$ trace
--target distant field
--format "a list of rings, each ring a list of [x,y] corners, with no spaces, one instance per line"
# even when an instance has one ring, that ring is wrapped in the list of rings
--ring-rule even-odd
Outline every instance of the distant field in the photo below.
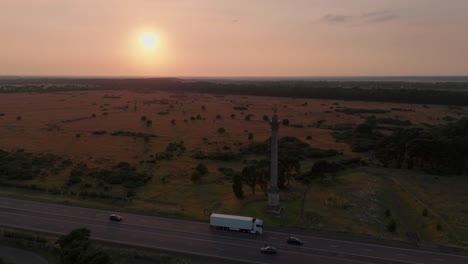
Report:
[[[234,161],[202,160],[209,172],[197,184],[191,181],[192,170],[201,161],[192,157],[197,151],[212,152],[236,151],[255,142],[263,142],[270,137],[270,127],[264,116],[271,118],[273,105],[277,105],[279,118],[290,120],[289,126],[280,126],[280,136],[296,137],[316,148],[337,150],[344,155],[332,158],[358,157],[369,158],[367,154],[354,153],[348,144],[336,142],[331,133],[340,126],[355,126],[371,116],[385,120],[394,119],[409,122],[414,128],[442,124],[468,115],[468,108],[449,106],[270,97],[159,92],[113,91],[109,90],[44,93],[9,93],[0,95],[0,149],[11,151],[22,149],[26,152],[39,154],[48,153],[83,164],[90,168],[110,169],[120,162],[127,162],[153,178],[145,184],[135,188],[135,195],[126,200],[115,201],[79,196],[85,191],[99,190],[114,197],[126,197],[128,190],[121,185],[106,184],[99,187],[95,178],[86,175],[75,185],[67,186],[72,167],[65,167],[55,172],[45,172],[35,179],[9,182],[11,187],[17,183],[33,185],[49,192],[1,187],[0,193],[13,196],[37,197],[58,202],[68,202],[90,206],[100,206],[195,219],[206,221],[210,210],[217,208],[220,212],[263,216],[269,224],[306,227],[316,229],[348,232],[398,238],[404,238],[407,232],[416,232],[422,240],[434,242],[460,243],[468,233],[465,222],[467,207],[461,202],[467,200],[463,193],[466,179],[455,177],[436,180],[431,176],[416,172],[375,168],[358,168],[341,173],[334,184],[318,183],[313,186],[306,200],[305,217],[300,219],[300,186],[295,182],[281,194],[288,215],[283,220],[262,215],[265,198],[260,188],[253,197],[248,187],[244,186],[245,199],[239,200],[233,195],[231,179],[220,172],[218,168],[230,168],[239,171],[246,165],[244,159],[258,158],[250,155]],[[168,143],[181,141],[186,149],[180,155],[167,159],[158,159],[158,155],[164,154]],[[388,222],[393,218],[397,221],[397,230],[394,234],[387,231]],[[73,190],[72,195],[52,195],[51,189]],[[309,170],[315,159],[301,161],[302,171]],[[391,133],[384,128],[401,127],[391,123],[383,125],[382,133]],[[452,208],[444,206],[448,201],[457,201]],[[429,211],[428,216],[421,216],[425,205]],[[413,201],[413,195],[425,204]],[[388,208],[391,216],[385,216]],[[224,134],[218,131],[224,127]]]

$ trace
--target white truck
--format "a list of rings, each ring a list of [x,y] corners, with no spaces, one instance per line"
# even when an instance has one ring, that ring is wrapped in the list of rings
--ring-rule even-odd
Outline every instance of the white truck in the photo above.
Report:
[[[220,214],[214,213],[210,215],[210,225],[217,228],[217,229],[230,230],[250,233],[255,234],[263,234],[263,220],[255,218],[249,217],[230,215]]]

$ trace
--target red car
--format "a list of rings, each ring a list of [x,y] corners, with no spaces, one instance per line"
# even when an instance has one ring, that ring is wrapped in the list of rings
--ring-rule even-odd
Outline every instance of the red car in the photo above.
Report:
[[[117,221],[118,222],[122,221],[123,218],[119,215],[115,214],[111,214],[109,217],[109,220],[113,221]]]

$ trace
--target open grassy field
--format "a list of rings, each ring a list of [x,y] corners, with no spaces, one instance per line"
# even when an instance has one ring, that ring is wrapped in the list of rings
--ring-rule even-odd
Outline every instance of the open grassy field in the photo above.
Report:
[[[290,120],[290,126],[280,126],[280,137],[287,136],[296,137],[316,148],[335,149],[345,155],[332,158],[357,157],[367,158],[367,154],[352,153],[348,144],[336,142],[331,129],[338,125],[355,125],[363,122],[369,116],[406,120],[416,127],[441,124],[468,115],[467,108],[445,106],[288,98],[245,96],[216,96],[204,94],[154,92],[142,93],[130,91],[88,91],[83,92],[32,93],[0,94],[0,149],[12,151],[19,149],[32,153],[48,153],[72,160],[74,164],[82,163],[91,168],[109,168],[123,161],[136,166],[139,171],[151,176],[151,181],[135,189],[136,196],[126,200],[83,198],[79,193],[87,190],[98,189],[115,197],[125,197],[127,189],[120,185],[99,186],[93,177],[83,177],[80,183],[66,188],[74,191],[72,195],[5,187],[0,188],[0,194],[11,196],[33,197],[44,200],[89,206],[188,218],[206,221],[211,210],[215,207],[218,212],[259,216],[266,219],[266,225],[296,226],[322,230],[338,231],[405,239],[408,233],[415,233],[423,241],[463,244],[468,233],[466,195],[467,179],[462,177],[439,178],[418,172],[370,167],[353,169],[340,173],[334,182],[319,182],[313,185],[307,196],[304,217],[300,217],[302,187],[294,182],[280,195],[287,214],[282,218],[275,218],[262,213],[266,203],[262,190],[258,188],[253,196],[248,187],[243,187],[246,198],[239,200],[233,195],[231,179],[220,172],[218,168],[231,168],[238,171],[245,166],[244,160],[255,158],[250,155],[234,161],[203,160],[209,171],[197,184],[190,180],[193,169],[200,161],[192,157],[198,151],[210,152],[235,151],[254,142],[264,142],[270,135],[270,128],[263,116],[271,117],[273,105],[277,105],[279,118]],[[66,187],[72,167],[67,167],[52,173],[46,173],[29,180],[17,180],[23,184],[33,184],[47,190]],[[168,159],[157,159],[158,154],[164,153],[169,142],[182,142],[186,150],[179,156]],[[315,161],[311,159],[301,162],[302,171],[308,170]],[[388,232],[388,224],[393,219],[396,224],[395,232]],[[370,113],[352,111],[348,109],[366,109],[377,110]],[[217,132],[219,128],[225,128],[224,133]]]

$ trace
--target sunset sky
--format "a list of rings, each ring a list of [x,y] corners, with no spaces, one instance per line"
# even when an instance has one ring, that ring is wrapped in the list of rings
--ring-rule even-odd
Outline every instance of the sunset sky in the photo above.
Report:
[[[235,0],[22,0],[0,0],[0,75],[97,76],[323,76],[430,75],[468,75],[468,0]]]

